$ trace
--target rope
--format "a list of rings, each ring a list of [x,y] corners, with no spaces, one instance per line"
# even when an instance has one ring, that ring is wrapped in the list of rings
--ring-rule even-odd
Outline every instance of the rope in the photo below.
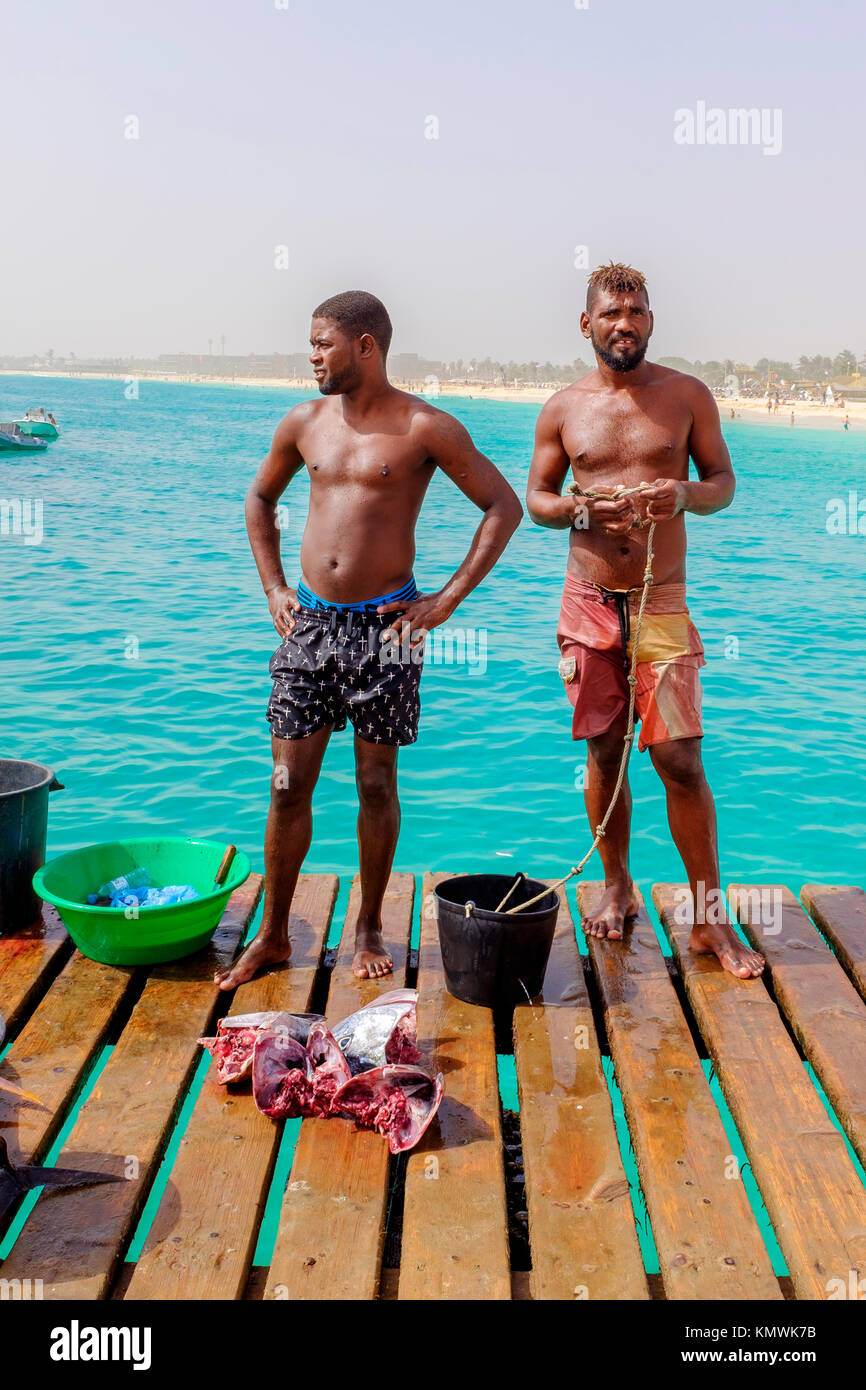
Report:
[[[519,871],[514,881],[495,910],[498,913],[504,909],[505,905],[514,892],[520,882],[526,878],[525,872]]]
[[[639,528],[649,526],[643,586],[639,608],[633,632],[633,647],[628,682],[630,687],[627,730],[615,789],[605,814],[597,829],[592,845],[577,865],[559,881],[527,901],[509,909],[505,916],[524,911],[561,887],[576,875],[580,874],[602,839],[622,788],[634,739],[634,710],[635,706],[637,654],[643,617],[653,579],[652,570],[654,556],[653,543],[656,522],[635,517],[635,525]],[[601,493],[583,489],[575,482],[566,489],[571,493],[604,500],[617,500],[621,497],[641,492],[650,485],[645,482],[630,488],[620,486],[610,493]]]
[[[597,500],[619,500],[624,497],[640,493],[650,488],[653,484],[643,481],[637,485],[632,487],[620,485],[611,492],[601,492],[591,489],[585,489],[575,482],[570,483],[566,488],[567,493]],[[635,512],[635,519],[633,528],[641,529],[651,524],[649,520],[639,518]]]

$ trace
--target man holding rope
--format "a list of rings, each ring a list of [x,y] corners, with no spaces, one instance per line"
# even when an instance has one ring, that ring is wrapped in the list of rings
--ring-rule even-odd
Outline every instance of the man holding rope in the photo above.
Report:
[[[764,958],[742,943],[728,920],[720,887],[715,809],[701,760],[701,697],[699,669],[705,662],[700,637],[689,616],[685,595],[686,511],[707,516],[730,505],[736,485],[713,396],[700,380],[644,360],[653,325],[644,275],[625,264],[598,267],[589,280],[581,331],[593,345],[598,369],[549,399],[540,413],[527,494],[528,509],[535,523],[555,529],[571,528],[569,558],[557,637],[561,653],[560,672],[573,708],[572,737],[588,741],[585,805],[593,832],[601,825],[617,787],[628,728],[633,619],[639,612],[647,561],[647,525],[653,524],[652,582],[641,621],[635,673],[635,712],[641,723],[639,749],[647,749],[665,787],[669,825],[692,889],[695,915],[690,944],[696,952],[714,952],[725,969],[744,980],[761,974]],[[639,909],[629,867],[631,795],[625,779],[598,844],[605,872],[605,892],[598,906],[581,924],[589,935],[617,940]],[[574,479],[567,496],[561,493],[570,466]],[[690,457],[700,480],[688,480]]]

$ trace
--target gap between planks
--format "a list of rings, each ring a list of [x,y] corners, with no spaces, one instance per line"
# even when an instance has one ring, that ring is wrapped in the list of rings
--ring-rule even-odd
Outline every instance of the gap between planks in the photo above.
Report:
[[[199,1056],[197,1036],[211,1021],[221,1000],[212,978],[214,970],[232,960],[263,888],[260,875],[252,875],[231,897],[209,948],[187,959],[153,968],[111,1055],[78,1117],[57,1165],[92,1169],[122,1175],[124,1181],[40,1197],[2,1269],[6,1278],[25,1277],[42,1279],[45,1299],[96,1299],[108,1296],[125,1246],[158,1167],[164,1145]]]

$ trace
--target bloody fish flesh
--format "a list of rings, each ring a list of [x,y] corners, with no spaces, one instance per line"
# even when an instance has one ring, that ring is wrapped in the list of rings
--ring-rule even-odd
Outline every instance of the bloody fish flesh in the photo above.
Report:
[[[415,1065],[386,1065],[359,1073],[344,1083],[333,1096],[333,1109],[354,1118],[360,1127],[374,1129],[386,1136],[392,1153],[398,1153],[413,1148],[418,1142],[436,1114],[443,1095],[443,1078],[441,1074],[434,1076],[422,1067]]]
[[[312,1024],[323,1020],[320,1014],[294,1014],[275,1012],[264,1012],[242,1015],[229,1015],[219,1020],[215,1037],[199,1037],[198,1042],[210,1052],[216,1063],[216,1079],[223,1084],[239,1081],[252,1070],[255,1042],[263,1030],[275,1031],[288,1036],[305,1046]]]
[[[215,1038],[199,1039],[209,1049],[217,1065],[217,1081],[234,1082],[251,1072],[253,1095],[258,1110],[274,1119],[344,1115],[355,1119],[358,1124],[386,1135],[393,1153],[414,1147],[436,1114],[443,1094],[443,1079],[422,1065],[422,1056],[417,1047],[416,990],[397,989],[380,996],[330,1029],[321,1014],[259,1014],[230,1016],[220,1020]]]

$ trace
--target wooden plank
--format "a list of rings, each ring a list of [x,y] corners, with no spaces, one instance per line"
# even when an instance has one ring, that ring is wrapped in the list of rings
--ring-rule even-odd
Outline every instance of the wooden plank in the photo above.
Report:
[[[0,934],[0,1011],[11,1033],[27,1015],[61,962],[72,953],[73,945],[54,907],[44,903],[42,919],[26,930],[11,934]]]
[[[500,1107],[492,1011],[456,1000],[446,990],[432,895],[434,884],[450,875],[425,875],[419,958],[419,1043],[445,1078],[445,1094],[436,1119],[407,1161],[399,1299],[452,1300],[508,1300],[511,1290]]]
[[[252,917],[263,885],[260,875],[252,875],[232,896],[209,948],[189,958],[152,969],[140,998],[95,1087],[81,1109],[68,1143],[57,1161],[59,1166],[94,1169],[124,1175],[127,1181],[40,1197],[3,1269],[4,1277],[40,1277],[45,1299],[97,1299],[108,1295],[115,1269],[158,1165],[163,1146],[199,1054],[197,1039],[212,1020],[220,998],[212,973],[233,958],[246,926]]]
[[[532,1263],[530,1286],[532,1299],[648,1299],[649,1293],[624,1170],[590,1002],[565,891],[560,890],[561,906],[540,1000],[515,1008],[513,1030]]]
[[[734,910],[753,946],[763,954],[770,970],[776,1003],[785,1014],[862,1163],[866,1163],[866,1006],[835,957],[788,888],[772,890],[772,885],[758,886],[757,894],[779,892],[782,919],[762,922],[761,903],[774,902],[772,898],[758,897],[754,887],[730,885],[728,892]]]
[[[283,1128],[266,1119],[254,1106],[249,1081],[229,1088],[218,1083],[212,1067],[198,1096],[177,1153],[169,1182],[125,1296],[132,1299],[240,1299],[250,1270],[260,1221]],[[231,1013],[279,1010],[307,1012],[331,919],[339,881],[335,875],[301,875],[290,919],[292,962],[253,979],[235,990]]]
[[[842,965],[862,996],[866,999],[866,893],[860,887],[805,884],[800,895],[804,905],[823,935],[831,944]]]
[[[132,968],[116,968],[91,961],[76,951],[23,1027],[0,1067],[0,1076],[40,1097],[41,1107],[25,1102],[0,1090],[0,1135],[6,1139],[13,1162],[33,1163],[42,1159],[63,1121],[65,1112],[86,1069],[102,1046],[115,1015],[132,987],[136,971]]]
[[[723,970],[714,956],[694,955],[688,948],[691,912],[674,912],[684,890],[671,884],[654,886],[653,897],[677,956],[687,995],[742,1141],[787,1264],[797,1298],[826,1299],[836,1277],[846,1285],[851,1270],[866,1274],[866,1194],[837,1129],[833,1126],[773,1002],[760,978],[743,982]]]
[[[607,1031],[659,1258],[661,1278],[668,1299],[778,1299],[782,1296],[741,1181],[731,1179],[730,1145],[646,910],[642,902],[639,917],[620,942],[588,938],[591,957],[604,1006]],[[604,889],[601,883],[585,883],[578,888],[578,905],[584,915],[598,903]]]
[[[306,1119],[302,1123],[281,1210],[280,1223],[265,1291],[265,1299],[316,1300],[369,1300],[378,1297],[389,1172],[389,1150],[384,1136],[359,1129],[349,1120]],[[414,876],[393,873],[382,905],[383,932],[394,962],[394,974],[380,979],[357,980],[350,969],[354,952],[354,927],[360,902],[360,881],[353,884],[328,998],[327,1019],[334,1024],[377,996],[405,983],[414,896]]]

